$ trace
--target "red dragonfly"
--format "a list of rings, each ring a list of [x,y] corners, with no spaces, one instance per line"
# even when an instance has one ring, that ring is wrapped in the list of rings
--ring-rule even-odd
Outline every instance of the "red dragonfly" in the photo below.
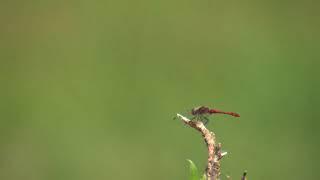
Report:
[[[241,116],[237,113],[233,112],[227,112],[215,109],[210,109],[209,107],[203,106],[198,106],[200,107],[196,107],[191,110],[191,114],[195,117],[192,117],[192,120],[197,120],[201,121],[205,124],[207,124],[209,120],[208,117],[209,115],[216,114],[225,114],[230,115],[235,117],[239,117]]]

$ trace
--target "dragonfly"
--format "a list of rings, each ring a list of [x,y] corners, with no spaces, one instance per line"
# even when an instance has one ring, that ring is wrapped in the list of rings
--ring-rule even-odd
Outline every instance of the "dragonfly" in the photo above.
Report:
[[[201,121],[206,125],[209,121],[209,116],[215,114],[223,114],[230,115],[234,117],[239,117],[241,116],[237,113],[233,112],[227,112],[216,109],[214,109],[204,106],[199,106],[194,108],[191,110],[191,114],[194,116],[190,119],[192,120]]]

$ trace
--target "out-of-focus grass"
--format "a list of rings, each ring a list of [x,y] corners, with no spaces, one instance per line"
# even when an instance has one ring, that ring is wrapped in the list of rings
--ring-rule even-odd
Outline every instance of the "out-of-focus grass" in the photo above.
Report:
[[[237,177],[247,168],[252,179],[318,179],[317,169],[319,142],[319,117],[318,113],[319,99],[319,19],[318,3],[314,1],[181,1],[111,1],[14,1],[2,1],[0,8],[0,47],[1,51],[0,78],[0,179],[15,180],[62,179],[187,179],[188,175],[185,163],[186,158],[193,159],[200,169],[205,167],[206,150],[200,137],[176,121],[172,121],[172,116],[196,105],[206,105],[241,113],[240,120],[218,115],[208,127],[214,130],[229,156],[223,159],[222,170],[233,177]]]

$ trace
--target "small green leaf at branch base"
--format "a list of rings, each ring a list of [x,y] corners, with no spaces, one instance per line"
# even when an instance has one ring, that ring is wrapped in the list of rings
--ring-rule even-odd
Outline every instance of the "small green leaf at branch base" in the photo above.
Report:
[[[189,180],[199,180],[199,174],[198,170],[196,166],[192,161],[188,159],[187,161],[189,162],[190,166],[190,176]]]
[[[200,180],[206,180],[207,179],[205,173]]]

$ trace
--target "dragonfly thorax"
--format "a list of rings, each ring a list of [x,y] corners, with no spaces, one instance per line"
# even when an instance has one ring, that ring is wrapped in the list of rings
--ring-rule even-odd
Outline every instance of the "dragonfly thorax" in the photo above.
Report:
[[[191,112],[193,116],[194,115],[199,115],[210,114],[210,109],[207,107],[204,106],[201,106],[193,108]]]

